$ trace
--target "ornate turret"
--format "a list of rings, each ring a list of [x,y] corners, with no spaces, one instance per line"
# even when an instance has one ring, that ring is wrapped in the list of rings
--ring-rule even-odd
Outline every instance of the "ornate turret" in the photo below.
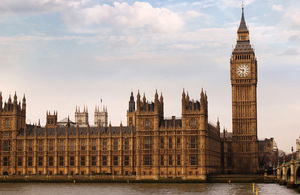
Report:
[[[131,92],[131,94],[129,104],[129,108],[127,112],[127,125],[129,126],[133,125],[131,126],[136,126],[136,117],[135,102],[133,94],[133,92]],[[141,108],[140,107],[140,96],[138,91],[137,98],[137,109]]]
[[[76,105],[75,118],[75,123],[77,123],[79,125],[88,125],[89,123],[88,108],[87,106],[84,106],[83,112],[80,112],[80,106],[77,111],[77,107]]]
[[[207,114],[207,105],[206,107],[207,100],[206,93],[205,95],[202,88],[200,96],[200,109],[202,114]]]
[[[163,96],[161,92],[160,101],[162,104],[163,102]]]
[[[108,125],[108,117],[107,106],[106,108],[103,104],[103,107],[102,112],[99,108],[99,106],[95,106],[94,117],[94,125],[99,125],[103,127],[107,127]],[[101,105],[102,103],[102,98],[101,100]]]
[[[26,99],[25,94],[24,94],[22,102],[22,110],[25,111],[26,111]]]
[[[217,127],[216,127],[220,133],[220,126],[219,117],[217,120]]]
[[[137,100],[137,110],[139,110],[141,105],[139,104],[141,103],[140,98],[140,94],[138,89]]]
[[[46,120],[46,126],[49,127],[55,127],[57,124],[57,110],[55,113],[55,110],[52,116],[49,110],[48,112],[47,110],[46,115],[47,115]]]
[[[15,91],[14,100],[14,104],[17,104],[17,96]]]
[[[185,100],[186,96],[184,89],[183,88],[182,97],[182,112],[186,107],[186,98]]]
[[[135,110],[135,103],[133,93],[132,91],[131,94],[129,103],[129,107],[128,112],[134,112]]]
[[[186,97],[186,102],[189,102],[189,96],[188,91]]]
[[[155,97],[155,101],[153,102],[158,103],[158,94],[156,89]]]
[[[11,95],[9,95],[9,98],[7,103],[10,104],[12,103]]]

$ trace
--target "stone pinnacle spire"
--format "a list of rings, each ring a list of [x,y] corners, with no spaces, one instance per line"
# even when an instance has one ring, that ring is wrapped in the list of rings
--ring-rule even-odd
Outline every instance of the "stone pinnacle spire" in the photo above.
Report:
[[[239,28],[238,31],[239,32],[248,32],[248,31],[245,20],[244,15],[244,6],[242,6],[242,15]]]

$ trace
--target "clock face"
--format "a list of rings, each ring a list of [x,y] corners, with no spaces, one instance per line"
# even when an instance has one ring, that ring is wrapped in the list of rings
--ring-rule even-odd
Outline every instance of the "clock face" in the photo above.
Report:
[[[248,65],[244,64],[240,64],[237,68],[237,72],[238,76],[243,77],[249,76],[247,75],[250,73],[250,69]]]

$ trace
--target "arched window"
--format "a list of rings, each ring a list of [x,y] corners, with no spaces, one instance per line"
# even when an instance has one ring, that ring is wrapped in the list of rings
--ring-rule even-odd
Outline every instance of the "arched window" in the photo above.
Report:
[[[9,126],[10,122],[8,118],[6,119],[5,120],[5,128],[9,128],[10,124]]]

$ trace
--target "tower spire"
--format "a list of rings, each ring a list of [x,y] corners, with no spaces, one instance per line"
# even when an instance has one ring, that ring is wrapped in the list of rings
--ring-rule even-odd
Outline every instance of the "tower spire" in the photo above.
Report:
[[[244,4],[242,4],[242,14],[240,24],[238,31],[239,32],[248,32],[248,31],[245,20],[244,13]]]

